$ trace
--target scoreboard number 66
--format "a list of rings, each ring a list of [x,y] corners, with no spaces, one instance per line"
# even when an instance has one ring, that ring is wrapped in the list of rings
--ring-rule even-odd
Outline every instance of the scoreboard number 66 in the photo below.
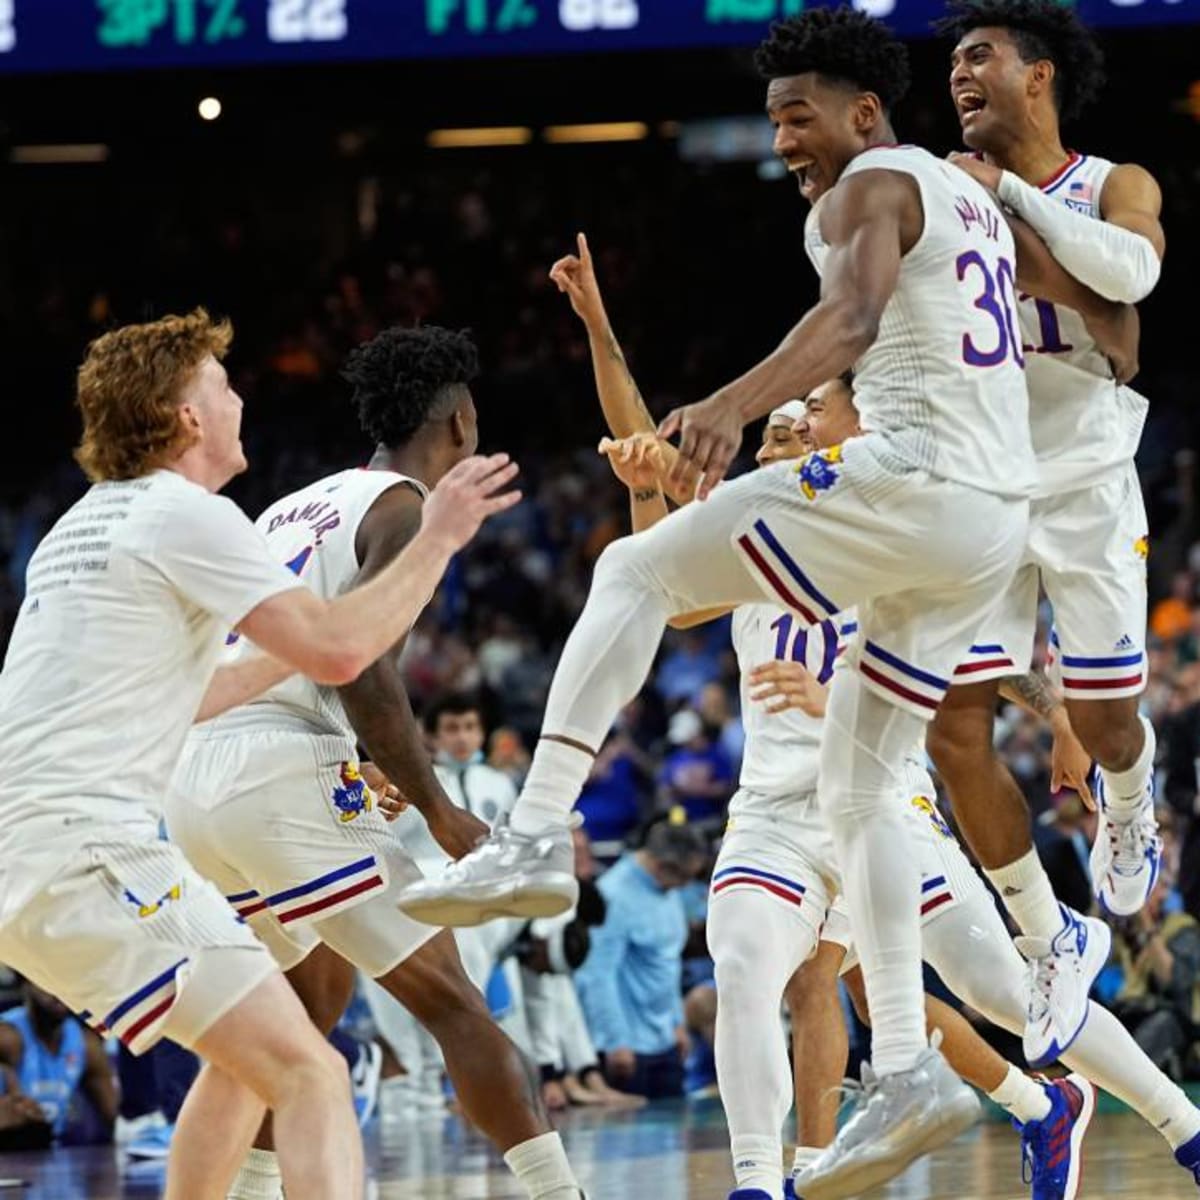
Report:
[[[279,43],[292,43],[308,41],[340,41],[348,35],[348,21],[346,11],[346,0],[270,0],[267,15],[267,31],[271,41]],[[6,3],[11,6],[12,0],[0,0],[0,12]]]

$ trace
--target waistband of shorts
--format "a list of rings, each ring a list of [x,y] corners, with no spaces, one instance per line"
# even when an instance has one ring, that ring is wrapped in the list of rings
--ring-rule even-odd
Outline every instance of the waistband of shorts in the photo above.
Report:
[[[189,732],[189,740],[210,740],[236,736],[273,734],[300,735],[312,738],[333,738],[354,743],[354,739],[345,731],[334,729],[310,719],[298,712],[290,711],[279,706],[246,705],[195,727]]]
[[[273,746],[294,747],[299,743],[307,747],[315,747],[320,758],[327,760],[357,761],[359,756],[356,742],[340,734],[320,730],[302,722],[279,722],[268,725],[254,723],[216,728],[197,727],[188,736],[187,749],[193,752],[206,745],[215,748],[249,743],[254,751],[269,750]]]

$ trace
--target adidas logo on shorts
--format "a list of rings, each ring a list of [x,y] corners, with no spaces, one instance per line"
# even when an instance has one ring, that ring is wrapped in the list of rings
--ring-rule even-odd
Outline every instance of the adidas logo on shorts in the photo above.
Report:
[[[1114,650],[1131,650],[1136,649],[1132,640],[1126,633],[1120,639],[1114,646]]]

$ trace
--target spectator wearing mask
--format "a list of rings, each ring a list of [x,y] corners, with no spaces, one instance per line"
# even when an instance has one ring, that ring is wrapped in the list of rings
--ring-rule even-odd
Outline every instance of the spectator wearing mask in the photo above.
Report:
[[[4,1089],[0,1099],[0,1147],[12,1149],[46,1145],[52,1140],[80,1143],[110,1141],[119,1106],[114,1071],[101,1040],[82,1025],[57,998],[27,980],[23,982],[23,1004],[0,1014],[0,1078]]]
[[[628,854],[600,878],[598,886],[608,906],[604,923],[592,931],[591,951],[576,980],[594,1042],[602,1053],[609,1082],[618,1089],[655,1099],[683,1095],[683,1058],[688,1048],[682,997],[683,954],[689,938],[688,915],[679,890],[695,876],[705,860],[705,842],[694,828],[662,822],[652,827],[642,848]]]

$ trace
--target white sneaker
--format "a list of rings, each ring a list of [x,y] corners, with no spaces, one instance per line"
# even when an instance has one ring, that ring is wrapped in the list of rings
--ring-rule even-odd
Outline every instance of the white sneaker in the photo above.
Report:
[[[455,927],[474,926],[501,916],[528,919],[557,916],[576,905],[580,891],[574,875],[574,848],[569,825],[532,837],[524,836],[501,824],[462,859],[448,866],[441,877],[415,881],[399,891],[398,906],[410,917],[429,924]]]
[[[1162,860],[1162,845],[1154,812],[1152,788],[1148,788],[1142,807],[1132,819],[1126,822],[1118,822],[1107,811],[1101,782],[1097,788],[1100,807],[1097,834],[1090,854],[1090,868],[1094,893],[1105,910],[1117,916],[1133,915],[1143,907],[1158,879]]]
[[[1014,940],[1017,948],[1029,961],[1027,1016],[1023,1039],[1025,1057],[1032,1068],[1040,1068],[1053,1063],[1072,1045],[1087,1020],[1090,988],[1108,960],[1111,948],[1111,930],[1099,919],[1083,916],[1060,904],[1065,923],[1052,942],[1042,938],[1019,937]]]

